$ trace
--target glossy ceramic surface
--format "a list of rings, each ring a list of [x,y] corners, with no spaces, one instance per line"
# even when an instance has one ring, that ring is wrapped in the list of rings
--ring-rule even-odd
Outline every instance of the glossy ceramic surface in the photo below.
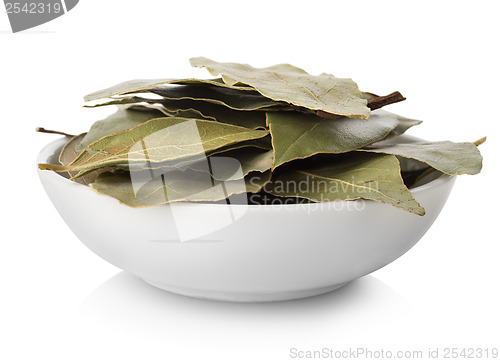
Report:
[[[172,292],[195,297],[234,301],[272,301],[302,298],[331,291],[389,264],[410,249],[426,232],[438,216],[454,184],[454,178],[444,175],[422,186],[412,189],[414,196],[426,209],[426,215],[422,217],[377,202],[360,200],[322,204],[284,205],[233,205],[184,203],[174,207],[167,205],[138,209],[133,209],[120,204],[114,199],[96,194],[90,188],[73,182],[53,172],[39,171],[40,180],[58,212],[79,239],[96,254],[114,265],[139,277],[153,285]],[[46,162],[67,141],[63,138],[48,144],[40,153],[38,162]]]

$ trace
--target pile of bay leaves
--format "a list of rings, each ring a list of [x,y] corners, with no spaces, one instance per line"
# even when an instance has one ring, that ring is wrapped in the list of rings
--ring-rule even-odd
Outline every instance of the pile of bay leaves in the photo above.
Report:
[[[85,96],[87,107],[118,105],[118,111],[107,118],[94,123],[88,132],[70,138],[59,154],[59,164],[40,164],[38,168],[61,173],[101,194],[116,198],[120,203],[133,207],[153,206],[174,202],[228,202],[236,194],[255,204],[287,202],[322,202],[344,200],[367,199],[385,203],[422,216],[426,212],[409,190],[433,173],[453,175],[480,173],[482,158],[477,147],[484,139],[471,143],[405,141],[400,135],[413,126],[422,123],[379,109],[386,105],[404,100],[399,92],[384,96],[361,92],[351,79],[341,79],[325,73],[315,76],[286,63],[265,68],[255,68],[245,64],[219,63],[202,57],[190,59],[193,66],[207,68],[215,79],[158,79],[129,81]]]

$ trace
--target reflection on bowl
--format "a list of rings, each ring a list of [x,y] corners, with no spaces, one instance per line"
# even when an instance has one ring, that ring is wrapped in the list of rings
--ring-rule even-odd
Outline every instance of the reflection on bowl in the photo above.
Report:
[[[361,200],[337,202],[278,205],[242,205],[183,203],[135,209],[119,204],[116,200],[96,194],[88,187],[71,181],[53,172],[39,171],[41,182],[57,210],[79,239],[96,254],[114,265],[143,279],[154,286],[176,293],[195,297],[233,301],[274,301],[301,298],[329,292],[390,263],[408,251],[426,232],[440,213],[456,179],[445,174],[412,190],[414,197],[426,210],[426,215],[422,217],[377,202]],[[62,138],[47,145],[39,154],[38,163],[48,163],[67,140]]]

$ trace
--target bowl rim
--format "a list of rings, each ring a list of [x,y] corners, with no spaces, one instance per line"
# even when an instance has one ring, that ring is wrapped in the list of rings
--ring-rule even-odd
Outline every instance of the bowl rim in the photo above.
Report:
[[[62,182],[66,182],[76,187],[80,187],[85,188],[94,193],[90,187],[79,183],[73,182],[56,172],[45,170],[41,170],[38,168],[38,164],[48,162],[49,157],[53,156],[58,147],[62,147],[69,138],[63,136],[50,142],[43,147],[37,156],[36,165],[38,172],[45,172],[52,174],[50,177],[55,177]],[[432,188],[435,188],[442,184],[455,178],[456,176],[443,173],[440,176],[422,185],[413,188],[409,188],[413,196],[423,193]],[[234,206],[267,207],[271,206],[274,207],[288,207],[291,205],[299,205],[303,206],[312,205],[316,205],[319,203],[313,203],[309,204],[284,204],[262,205],[231,205],[233,208]],[[326,202],[323,204],[346,202],[375,202],[377,201],[366,199],[357,199],[353,200],[343,200]],[[208,205],[214,206],[218,205],[226,207],[229,205],[225,204],[208,203],[204,203],[200,205]],[[191,202],[184,202],[187,204],[199,205],[201,203]],[[111,197],[107,196],[107,197],[115,200],[122,205],[119,201]],[[163,205],[155,205],[159,207]]]

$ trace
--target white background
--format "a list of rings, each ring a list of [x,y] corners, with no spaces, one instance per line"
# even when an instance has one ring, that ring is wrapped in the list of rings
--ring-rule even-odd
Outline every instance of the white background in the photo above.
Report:
[[[361,347],[377,350],[427,350],[431,348],[500,348],[498,201],[500,106],[499,6],[497,1],[426,1],[414,2],[388,1],[308,1],[299,4],[291,1],[166,1],[82,0],[72,11],[57,20],[19,34],[11,34],[6,14],[0,12],[0,101],[2,218],[0,232],[0,361],[290,361],[290,347],[305,350],[327,347],[340,350]],[[487,134],[489,140],[480,148],[484,156],[484,171],[478,176],[460,176],[448,202],[436,223],[417,245],[398,261],[334,293],[301,301],[265,304],[234,304],[196,300],[159,291],[116,269],[87,250],[67,227],[50,202],[38,180],[34,161],[39,149],[56,136],[34,133],[37,126],[79,134],[112,110],[82,109],[83,95],[128,79],[141,78],[207,76],[204,70],[190,68],[188,58],[201,55],[220,61],[246,62],[258,67],[288,62],[314,73],[328,72],[340,77],[352,77],[362,89],[383,95],[399,89],[408,99],[403,103],[390,106],[390,110],[425,122],[409,133],[430,140],[473,141]]]

